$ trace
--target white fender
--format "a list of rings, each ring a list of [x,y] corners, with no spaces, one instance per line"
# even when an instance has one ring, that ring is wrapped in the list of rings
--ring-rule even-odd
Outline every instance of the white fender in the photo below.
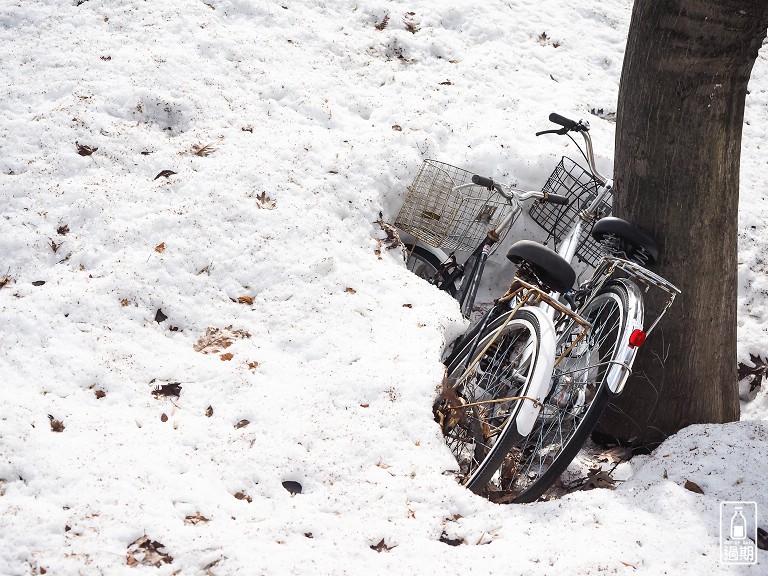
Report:
[[[554,365],[556,358],[556,337],[553,322],[540,308],[529,306],[524,309],[538,317],[540,328],[540,345],[539,356],[536,362],[528,391],[525,396],[536,398],[539,402],[543,402],[551,384]],[[541,409],[541,404],[536,405],[531,400],[524,400],[521,404],[515,422],[518,433],[526,437],[532,430]]]

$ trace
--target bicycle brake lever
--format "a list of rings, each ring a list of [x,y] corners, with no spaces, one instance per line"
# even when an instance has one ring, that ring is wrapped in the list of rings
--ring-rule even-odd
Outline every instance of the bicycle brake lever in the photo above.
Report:
[[[555,129],[536,132],[535,134],[537,137],[543,135],[548,134],[552,134],[565,135],[569,132],[568,128],[560,128],[562,129],[554,130]]]

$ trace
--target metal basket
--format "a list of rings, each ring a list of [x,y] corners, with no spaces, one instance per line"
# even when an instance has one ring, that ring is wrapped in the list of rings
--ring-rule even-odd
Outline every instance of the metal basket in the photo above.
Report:
[[[484,239],[489,229],[498,225],[511,209],[509,203],[500,195],[481,186],[475,185],[457,192],[452,189],[457,186],[470,183],[474,173],[442,162],[428,159],[424,161],[408,190],[404,203],[395,221],[395,226],[432,246],[448,250],[471,251]]]
[[[567,196],[570,200],[569,205],[536,202],[529,211],[531,218],[549,234],[547,241],[552,237],[556,247],[570,230],[578,215],[597,195],[600,185],[589,172],[568,157],[563,157],[543,187],[544,191]],[[604,200],[598,207],[595,220],[589,225],[583,227],[576,253],[578,260],[594,267],[603,255],[600,244],[592,238],[591,233],[595,221],[611,213],[611,205]]]

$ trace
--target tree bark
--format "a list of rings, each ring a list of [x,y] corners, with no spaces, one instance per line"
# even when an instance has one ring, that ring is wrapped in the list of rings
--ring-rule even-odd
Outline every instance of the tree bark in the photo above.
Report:
[[[653,270],[677,285],[683,291],[658,327],[640,350],[634,371],[622,395],[607,410],[598,431],[627,444],[653,447],[689,423],[737,421],[739,414],[736,363],[737,244],[739,170],[743,116],[749,76],[768,27],[768,3],[764,0],[635,0],[619,90],[616,136],[614,214],[631,221],[657,239],[662,255]],[[658,310],[659,301],[650,295],[646,303],[646,317]]]

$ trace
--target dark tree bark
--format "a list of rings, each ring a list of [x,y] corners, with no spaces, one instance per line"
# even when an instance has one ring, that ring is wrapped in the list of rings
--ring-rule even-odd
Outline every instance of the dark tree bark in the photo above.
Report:
[[[728,422],[739,418],[736,367],[737,229],[741,136],[748,79],[768,27],[768,2],[764,0],[635,0],[620,86],[617,114],[614,214],[633,222],[656,238],[663,253],[653,270],[677,285],[683,293],[640,351],[634,372],[622,396],[606,412],[599,430],[623,442],[652,447],[687,424]],[[646,315],[659,303],[649,298]]]

